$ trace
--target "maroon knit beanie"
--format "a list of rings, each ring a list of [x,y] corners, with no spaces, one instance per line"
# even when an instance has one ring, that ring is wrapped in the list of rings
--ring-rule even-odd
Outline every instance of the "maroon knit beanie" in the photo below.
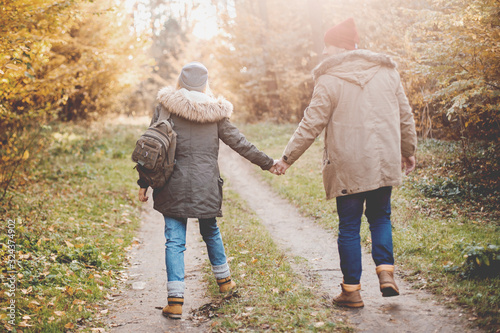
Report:
[[[359,38],[358,34],[353,18],[348,18],[348,19],[334,26],[327,31],[324,36],[324,40],[325,44],[331,45],[349,50],[353,50],[357,48],[357,43],[359,43]]]

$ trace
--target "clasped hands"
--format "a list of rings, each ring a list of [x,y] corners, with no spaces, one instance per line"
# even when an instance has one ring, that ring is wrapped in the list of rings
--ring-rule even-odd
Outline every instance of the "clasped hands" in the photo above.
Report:
[[[286,171],[290,166],[290,164],[286,163],[282,158],[278,160],[274,160],[274,164],[273,165],[268,171],[276,175],[284,175]]]

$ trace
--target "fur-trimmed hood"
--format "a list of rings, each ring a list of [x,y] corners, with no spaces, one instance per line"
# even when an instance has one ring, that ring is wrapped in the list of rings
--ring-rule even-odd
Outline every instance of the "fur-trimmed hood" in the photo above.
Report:
[[[387,55],[366,50],[354,50],[328,57],[323,61],[313,70],[312,74],[315,81],[325,74],[335,76],[358,85],[362,87],[371,80],[381,67],[396,68],[397,66],[395,62]]]
[[[195,91],[190,91],[184,88],[177,90],[172,87],[163,87],[158,93],[157,100],[167,108],[171,113],[194,122],[203,123],[216,122],[231,116],[233,109],[233,105],[228,101],[222,97],[215,98],[203,93]]]

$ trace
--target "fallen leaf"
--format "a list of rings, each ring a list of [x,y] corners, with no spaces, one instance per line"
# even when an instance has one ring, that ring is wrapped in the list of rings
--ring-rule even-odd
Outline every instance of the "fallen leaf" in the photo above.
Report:
[[[21,318],[24,320],[29,320],[32,318],[30,316],[26,315]]]
[[[29,327],[33,326],[29,324],[25,321],[21,322],[18,324],[18,326],[23,327]]]
[[[66,286],[65,290],[64,292],[71,296],[74,294],[74,291],[72,287],[70,286]]]
[[[74,245],[70,242],[66,240],[65,242],[68,247],[74,247]]]
[[[314,324],[314,327],[318,328],[324,326],[325,323],[323,322],[316,322],[318,323]]]
[[[64,327],[68,329],[72,329],[76,326],[74,324],[70,322],[71,323],[67,323]]]
[[[16,71],[21,70],[21,68],[13,64],[12,64],[8,63],[10,64],[5,64],[5,67]]]
[[[64,316],[65,315],[65,311],[54,311],[54,314],[58,316]]]

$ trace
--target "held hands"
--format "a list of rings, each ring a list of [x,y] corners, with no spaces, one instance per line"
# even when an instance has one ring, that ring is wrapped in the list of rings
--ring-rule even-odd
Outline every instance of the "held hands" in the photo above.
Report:
[[[282,160],[284,159],[279,159],[281,160],[276,160],[275,159],[274,164],[269,170],[270,172],[276,175],[284,175],[286,171],[286,170],[291,166]]]
[[[147,202],[148,200],[148,198],[146,194],[147,190],[147,188],[141,188],[140,187],[138,196],[140,201],[143,202]]]
[[[416,163],[415,156],[408,157],[404,157],[402,156],[401,162],[401,166],[402,170],[404,170],[406,175],[407,175],[412,171],[413,171],[416,165]]]

